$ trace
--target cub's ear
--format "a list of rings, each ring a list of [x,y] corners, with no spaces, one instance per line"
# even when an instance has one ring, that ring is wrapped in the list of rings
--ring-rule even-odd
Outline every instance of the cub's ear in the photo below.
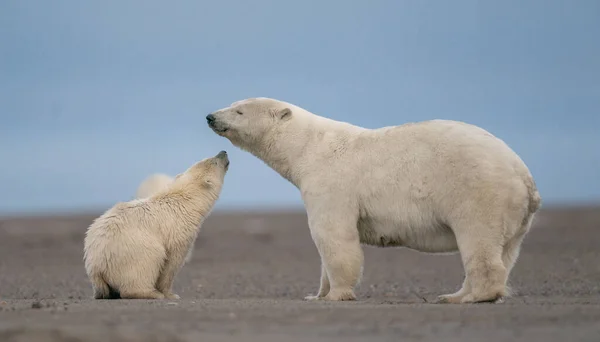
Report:
[[[291,109],[286,107],[278,111],[277,110],[276,117],[279,118],[281,120],[287,120],[291,118],[292,114],[292,113]]]

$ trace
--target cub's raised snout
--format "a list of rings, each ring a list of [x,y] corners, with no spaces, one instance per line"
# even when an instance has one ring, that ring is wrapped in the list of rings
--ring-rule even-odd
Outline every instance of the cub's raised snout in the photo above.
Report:
[[[206,116],[207,123],[210,124],[215,121],[215,116],[212,114],[210,114]]]
[[[157,190],[151,191],[150,195],[127,202],[119,202],[93,222],[88,229],[84,241],[84,261],[87,274],[93,286],[95,299],[179,299],[178,295],[172,292],[172,287],[175,277],[190,254],[204,219],[208,217],[220,195],[229,162],[226,151],[221,151],[215,155],[198,161]]]
[[[225,167],[228,167],[230,163],[228,156],[226,151],[222,150],[224,151],[220,151],[216,156],[216,157],[224,162]]]

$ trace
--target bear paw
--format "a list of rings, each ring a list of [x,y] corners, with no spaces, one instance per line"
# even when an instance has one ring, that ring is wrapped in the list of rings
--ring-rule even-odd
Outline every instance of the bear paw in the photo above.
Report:
[[[441,295],[437,297],[436,303],[439,304],[460,304],[463,297],[462,295],[451,294],[447,294],[445,295]]]
[[[180,296],[176,294],[172,293],[167,293],[165,296],[165,298],[173,300],[179,300],[180,298]]]
[[[330,291],[325,297],[321,298],[328,301],[352,301],[356,300],[356,296],[352,290],[341,291],[337,291],[333,290],[335,291]]]
[[[324,300],[324,296],[320,295],[309,295],[304,298],[304,299],[308,301]]]
[[[469,304],[472,303],[487,303],[500,304],[504,302],[504,296],[500,294],[496,294],[484,296],[476,296],[472,294],[471,294],[464,296],[461,301],[461,303]]]

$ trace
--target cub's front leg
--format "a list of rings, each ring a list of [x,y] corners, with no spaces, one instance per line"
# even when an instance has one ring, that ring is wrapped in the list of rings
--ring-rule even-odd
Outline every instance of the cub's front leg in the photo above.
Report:
[[[181,268],[184,262],[188,250],[183,248],[178,248],[178,249],[167,251],[167,257],[164,265],[157,281],[157,288],[166,298],[171,299],[180,299],[180,296],[172,292],[172,286],[175,278],[177,274]]]

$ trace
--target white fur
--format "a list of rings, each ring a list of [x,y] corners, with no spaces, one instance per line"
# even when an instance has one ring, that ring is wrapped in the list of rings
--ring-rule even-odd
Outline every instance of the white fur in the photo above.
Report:
[[[140,199],[148,197],[155,193],[165,189],[173,182],[173,178],[165,174],[159,174],[161,173],[151,175],[144,180],[139,186],[136,193],[136,198]]]
[[[154,194],[167,189],[169,185],[173,182],[173,178],[165,174],[158,173],[149,176],[140,184],[137,190],[136,194],[136,198],[140,199],[149,197]],[[185,258],[184,263],[189,263],[192,257],[194,246],[195,240],[191,245]]]
[[[202,223],[211,211],[220,194],[225,174],[229,163],[226,154],[222,153],[212,158],[208,158],[195,164],[178,177],[165,189],[145,198],[117,204],[94,221],[88,229],[84,243],[84,261],[87,274],[93,285],[95,299],[121,298],[126,299],[179,299],[178,295],[171,292],[173,281],[183,263],[185,257],[197,235]]]
[[[440,296],[438,302],[465,303],[497,301],[508,295],[507,278],[519,254],[521,244],[542,201],[527,166],[504,142],[481,128],[460,121],[434,120],[376,129],[368,129],[322,117],[289,103],[266,98],[239,101],[208,116],[209,126],[218,134],[227,138],[236,146],[257,156],[300,190],[307,212],[311,235],[321,256],[322,272],[319,293],[306,299],[355,300],[354,290],[362,274],[363,254],[360,244],[384,247],[405,247],[424,252],[435,253],[461,252],[466,279],[457,293]]]

